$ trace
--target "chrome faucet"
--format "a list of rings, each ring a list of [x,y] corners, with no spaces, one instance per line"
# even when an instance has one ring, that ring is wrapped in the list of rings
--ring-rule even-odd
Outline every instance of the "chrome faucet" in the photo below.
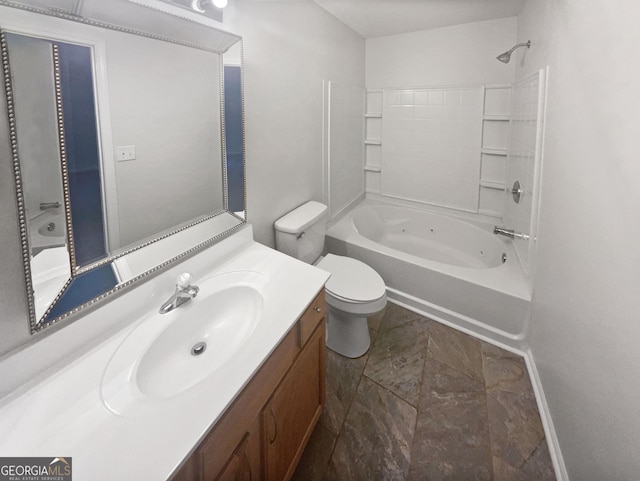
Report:
[[[192,276],[188,273],[183,273],[176,279],[176,288],[174,293],[160,308],[158,313],[163,314],[168,313],[181,305],[196,297],[199,291],[199,287],[190,285]]]
[[[512,229],[509,229],[502,227],[495,226],[493,232],[494,234],[498,235],[502,235],[508,237],[512,239],[516,238],[517,239],[528,240],[530,235],[518,232],[517,232]]]

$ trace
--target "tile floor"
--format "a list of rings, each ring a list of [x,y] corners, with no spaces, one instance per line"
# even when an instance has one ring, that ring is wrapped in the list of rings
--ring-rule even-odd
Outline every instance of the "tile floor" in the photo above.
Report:
[[[327,350],[327,400],[325,408],[293,477],[294,481],[371,481],[414,480],[427,481],[444,480],[547,481],[555,478],[532,387],[523,358],[493,346],[390,303],[382,321],[370,322],[372,346],[366,355],[358,359],[348,359]]]

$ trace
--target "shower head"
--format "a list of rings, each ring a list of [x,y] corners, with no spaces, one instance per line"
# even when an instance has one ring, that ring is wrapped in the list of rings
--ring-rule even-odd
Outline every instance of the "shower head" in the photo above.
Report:
[[[507,63],[509,63],[511,54],[509,53],[511,52],[505,52],[496,57],[498,60],[506,64]]]
[[[506,52],[505,52],[501,54],[496,57],[498,60],[506,64],[510,62],[511,55],[517,48],[521,47],[525,47],[530,48],[532,42],[528,41],[526,43],[522,43],[518,44]]]

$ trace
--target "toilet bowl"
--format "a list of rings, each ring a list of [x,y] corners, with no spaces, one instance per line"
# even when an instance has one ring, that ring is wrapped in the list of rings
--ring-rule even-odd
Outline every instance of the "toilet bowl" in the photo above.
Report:
[[[370,338],[367,318],[376,314],[385,308],[387,301],[385,284],[375,270],[360,261],[346,257],[329,254],[315,265],[332,274],[325,287],[325,298],[327,306],[327,346],[334,351],[346,357],[355,358],[362,356],[367,352],[370,346]]]
[[[361,261],[347,257],[330,254],[321,257],[324,245],[327,206],[318,202],[310,201],[290,212],[275,222],[276,240],[276,248],[281,251],[305,262],[310,263],[332,274],[325,287],[325,297],[327,305],[327,347],[344,356],[352,358],[360,357],[367,352],[370,346],[370,340],[367,317],[377,314],[385,308],[387,302],[385,282],[376,271]]]

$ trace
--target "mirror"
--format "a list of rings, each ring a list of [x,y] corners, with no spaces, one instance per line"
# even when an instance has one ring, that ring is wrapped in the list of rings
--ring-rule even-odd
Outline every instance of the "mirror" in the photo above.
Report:
[[[6,96],[12,126],[7,134],[12,146],[27,284],[31,331],[35,332],[57,322],[178,259],[225,236],[244,223],[244,137],[242,115],[241,37],[139,5],[139,0],[90,1],[38,0],[17,3],[0,0],[0,30]],[[114,18],[127,18],[123,26],[110,23]],[[236,70],[227,75],[226,62],[234,63]]]
[[[242,43],[237,43],[223,54],[224,95],[225,142],[226,150],[226,164],[228,195],[228,208],[239,216],[244,218],[245,199],[244,176],[244,150],[242,72]]]

